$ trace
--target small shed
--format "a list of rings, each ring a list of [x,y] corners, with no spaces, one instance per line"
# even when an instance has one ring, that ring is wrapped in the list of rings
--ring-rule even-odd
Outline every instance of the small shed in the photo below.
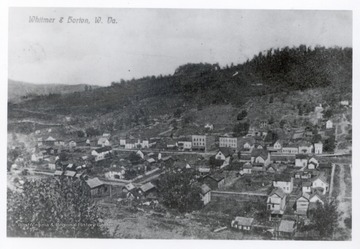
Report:
[[[254,219],[255,218],[238,217],[236,217],[231,223],[231,227],[239,230],[246,231],[250,231],[252,228],[253,223]]]

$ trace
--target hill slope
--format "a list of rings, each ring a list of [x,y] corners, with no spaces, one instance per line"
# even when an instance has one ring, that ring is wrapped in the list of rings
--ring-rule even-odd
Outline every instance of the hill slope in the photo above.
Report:
[[[184,116],[191,110],[200,110],[205,107],[219,105],[228,105],[237,109],[246,108],[249,101],[259,99],[263,96],[270,95],[285,97],[296,91],[314,90],[322,96],[303,101],[315,103],[337,101],[343,98],[351,99],[352,85],[352,48],[325,48],[321,47],[311,48],[304,46],[294,48],[287,48],[271,50],[264,54],[260,53],[251,60],[242,64],[221,68],[216,64],[188,64],[181,66],[175,71],[174,75],[145,77],[141,79],[117,82],[113,82],[111,86],[85,91],[68,94],[35,97],[21,103],[9,105],[9,118],[24,116],[14,112],[19,109],[34,110],[46,113],[76,116],[79,124],[106,127],[119,130],[137,125],[148,125],[150,119],[167,114],[173,115],[176,110]]]
[[[38,95],[61,94],[71,93],[83,91],[89,87],[94,88],[98,88],[98,86],[91,86],[84,84],[71,85],[61,84],[35,84],[17,81],[9,79],[8,82],[8,100],[16,102],[26,98],[33,97]]]

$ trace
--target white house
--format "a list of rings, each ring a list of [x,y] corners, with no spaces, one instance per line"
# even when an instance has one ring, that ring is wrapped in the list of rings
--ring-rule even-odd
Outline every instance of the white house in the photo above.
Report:
[[[293,177],[285,175],[276,175],[275,178],[274,182],[273,180],[273,185],[275,188],[279,188],[283,190],[284,193],[289,194],[293,191]]]
[[[309,207],[309,201],[310,195],[307,193],[303,192],[301,196],[297,198],[296,203],[296,211],[298,215],[306,215]]]
[[[330,120],[329,119],[326,123],[326,129],[332,129],[333,127],[333,122]]]
[[[209,186],[205,184],[204,183],[201,187],[201,193],[200,195],[204,205],[207,205],[211,200],[211,190]]]
[[[340,101],[340,105],[343,106],[349,106],[349,101],[347,100],[342,100],[344,101]]]
[[[117,169],[115,170],[111,169],[110,171],[105,173],[105,177],[108,179],[122,179],[124,178],[125,170],[123,169]]]
[[[301,154],[297,154],[295,157],[295,167],[306,167],[308,164],[308,159],[307,155]]]
[[[285,210],[286,199],[286,195],[284,191],[280,188],[275,188],[269,195],[267,199],[267,209],[271,211],[271,213],[279,214],[283,214]]]
[[[314,192],[315,193],[311,194],[309,199],[310,203],[314,203],[319,202],[322,204],[324,204],[324,202],[321,197],[318,193]]]
[[[125,145],[125,149],[134,149],[135,148],[135,144],[130,142],[127,142]]]
[[[312,189],[311,190],[312,182],[308,181],[304,181],[303,183],[302,181],[302,192],[305,193],[311,193]]]
[[[32,154],[31,159],[32,162],[38,162],[44,159],[43,155],[40,151],[40,153],[36,153]]]
[[[204,127],[206,129],[213,130],[213,124],[211,124],[207,123]]]
[[[103,147],[108,146],[110,146],[110,142],[109,142],[108,138],[104,137],[103,137],[99,138],[99,139],[97,143],[98,145]]]
[[[311,157],[308,162],[308,169],[315,169],[319,166],[319,162],[318,161],[315,157]]]
[[[267,150],[263,149],[254,149],[251,153],[251,163],[254,164],[263,164],[266,168],[270,163],[270,154]]]
[[[232,154],[230,150],[226,148],[220,148],[218,152],[215,156],[215,159],[220,160],[226,160],[226,159],[231,157]]]
[[[315,189],[319,188],[323,190],[323,194],[327,194],[325,193],[327,192],[329,188],[329,184],[328,184],[324,175],[325,174],[320,174],[320,175],[313,179],[312,182],[312,188]]]
[[[322,154],[323,152],[323,144],[320,140],[319,142],[314,144],[314,150],[315,154]]]
[[[302,154],[300,153],[304,154],[308,154],[312,153],[313,145],[311,143],[307,142],[303,142],[299,144],[299,153]]]
[[[139,138],[135,143],[135,147],[138,148],[149,148],[149,141],[147,140],[142,140],[142,142]]]
[[[248,162],[244,164],[243,167],[243,173],[246,174],[251,174],[252,172],[252,164]]]
[[[237,216],[231,223],[231,227],[239,230],[246,231],[250,231],[252,229],[253,221],[254,223],[254,218],[241,217]]]
[[[299,152],[298,148],[296,147],[283,147],[282,149],[282,153],[285,154],[298,154]]]
[[[124,146],[125,148],[126,142],[126,138],[120,138],[120,146]]]
[[[99,161],[105,159],[105,156],[111,153],[111,147],[101,147],[103,148],[96,149],[91,152],[91,155],[95,157],[95,161]]]
[[[192,142],[190,141],[179,141],[178,144],[178,148],[181,150],[191,150],[192,148]]]
[[[236,137],[219,137],[219,146],[220,148],[225,147],[233,148],[233,149],[237,150],[238,148],[238,138]]]
[[[139,149],[136,153],[136,155],[140,156],[143,160],[144,158],[144,153],[140,150]]]
[[[282,148],[282,142],[279,140],[278,140],[274,143],[273,148],[276,150],[281,150]]]

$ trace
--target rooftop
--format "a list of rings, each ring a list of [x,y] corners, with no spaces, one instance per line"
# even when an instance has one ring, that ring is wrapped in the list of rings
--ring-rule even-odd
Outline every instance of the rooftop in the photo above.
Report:
[[[140,187],[140,191],[141,189],[145,194],[148,190],[149,191],[155,188],[155,187],[151,182],[147,182],[149,183],[144,184]]]
[[[95,188],[104,184],[101,180],[98,180],[100,179],[96,177],[94,178],[93,178],[86,180],[86,182],[91,189],[94,188]]]
[[[259,156],[263,158],[263,159],[267,159],[268,157],[268,151],[265,149],[254,149],[251,153],[251,157],[259,157]]]
[[[278,230],[280,232],[282,232],[291,233],[295,231],[295,221],[285,220],[281,220]]]
[[[254,220],[254,218],[250,218],[242,217],[236,216],[238,217],[235,217],[234,221],[238,223],[238,225],[247,226],[251,226]]]
[[[283,198],[285,195],[286,197],[286,195],[281,188],[276,188],[274,189],[273,189],[269,195],[270,196],[275,195],[273,194],[280,196],[278,197]]]
[[[204,195],[212,190],[210,188],[208,185],[204,184],[201,186],[201,193]]]

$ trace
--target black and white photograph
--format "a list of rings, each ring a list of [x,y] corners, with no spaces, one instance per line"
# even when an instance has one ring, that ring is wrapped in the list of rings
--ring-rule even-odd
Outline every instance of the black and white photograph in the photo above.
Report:
[[[345,9],[253,9],[78,7],[9,7],[8,12],[8,38],[7,93],[6,142],[6,238],[57,238],[157,240],[295,241],[352,241],[356,235],[352,233],[353,75],[353,11]]]

